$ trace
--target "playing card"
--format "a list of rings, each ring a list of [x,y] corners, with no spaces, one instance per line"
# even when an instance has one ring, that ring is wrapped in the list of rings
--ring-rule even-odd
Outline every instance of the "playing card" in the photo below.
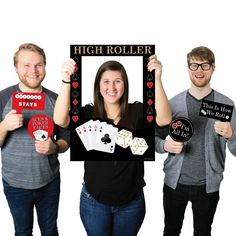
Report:
[[[111,153],[114,153],[115,147],[115,135],[118,131],[118,128],[112,126],[112,125],[105,123],[102,122],[99,124],[98,131],[96,138],[96,141],[94,145],[94,149],[100,151]]]
[[[93,128],[94,124],[94,121],[92,120],[87,121],[85,124],[84,122],[84,126],[85,126],[87,130],[87,134],[85,135],[87,139],[88,148],[89,150],[93,149],[92,144],[93,137],[94,131],[93,133],[94,126]]]
[[[87,127],[88,131],[88,136],[87,136],[90,149],[90,150],[94,149],[94,145],[96,141],[96,137],[98,132],[98,127],[100,123],[100,121],[98,120],[94,120],[96,121],[93,121],[89,123],[88,123]]]
[[[88,122],[86,122],[83,124],[79,126],[75,129],[78,135],[87,151],[91,150],[90,149],[87,136],[88,133],[87,128],[87,123],[90,122],[89,120]]]
[[[39,137],[38,132],[39,134],[39,130],[37,130],[33,132],[33,134],[36,140],[38,140]]]
[[[47,140],[48,136],[48,132],[44,130],[37,130],[33,132],[34,136],[36,140],[43,141]]]
[[[41,137],[42,141],[43,141],[47,140],[48,136],[48,132],[44,130],[42,130],[42,134]]]

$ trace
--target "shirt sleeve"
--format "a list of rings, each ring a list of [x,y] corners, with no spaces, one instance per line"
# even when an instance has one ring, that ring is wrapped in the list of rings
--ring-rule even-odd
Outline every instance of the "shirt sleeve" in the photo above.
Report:
[[[63,128],[57,125],[55,125],[55,136],[56,134],[55,141],[56,141],[60,139],[61,139],[67,142],[70,147],[70,129],[68,128]]]
[[[155,131],[155,151],[158,153],[165,153],[164,146],[165,138],[167,137],[168,133],[168,126],[160,127],[157,125],[156,124]]]

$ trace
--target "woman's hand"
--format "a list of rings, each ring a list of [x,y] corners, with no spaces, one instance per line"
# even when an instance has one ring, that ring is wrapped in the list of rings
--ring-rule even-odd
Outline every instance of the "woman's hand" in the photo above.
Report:
[[[62,65],[62,79],[67,82],[70,82],[70,78],[73,73],[74,75],[74,73],[77,69],[76,62],[72,59],[70,59]]]

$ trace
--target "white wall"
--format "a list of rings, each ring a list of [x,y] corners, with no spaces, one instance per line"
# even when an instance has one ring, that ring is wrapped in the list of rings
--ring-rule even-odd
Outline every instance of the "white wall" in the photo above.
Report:
[[[63,62],[69,58],[70,52],[69,44],[155,44],[158,57],[163,62],[163,82],[169,98],[190,86],[186,66],[186,54],[194,47],[201,45],[209,46],[214,52],[216,57],[216,69],[212,81],[212,86],[230,97],[236,102],[235,83],[235,64],[236,44],[235,27],[236,17],[232,1],[228,0],[221,1],[203,0],[196,1],[190,0],[162,0],[130,1],[125,0],[115,1],[104,0],[96,1],[63,0],[55,1],[49,1],[43,0],[39,1],[25,0],[17,1],[9,0],[0,2],[0,90],[19,81],[14,71],[12,56],[20,44],[27,42],[33,42],[44,48],[47,55],[47,74],[44,85],[58,93],[61,82],[60,69]],[[79,198],[83,174],[83,162],[71,163],[69,159],[68,151],[60,157],[61,166],[62,186],[58,223],[61,236],[76,235],[86,235],[79,216]],[[162,235],[163,225],[162,193],[163,179],[162,165],[166,155],[156,155],[156,161],[145,163],[146,170],[145,177],[147,184],[145,188],[147,211],[145,220],[138,236]],[[236,195],[235,185],[236,173],[236,159],[228,152],[225,176],[221,188],[221,197],[214,220],[212,233],[214,236],[235,235],[234,214],[229,214],[236,212],[236,205],[235,201]],[[9,236],[14,235],[12,219],[0,184],[0,235]],[[183,236],[192,235],[192,218],[191,209],[189,204],[186,214],[182,232]],[[35,235],[40,235],[35,221]]]

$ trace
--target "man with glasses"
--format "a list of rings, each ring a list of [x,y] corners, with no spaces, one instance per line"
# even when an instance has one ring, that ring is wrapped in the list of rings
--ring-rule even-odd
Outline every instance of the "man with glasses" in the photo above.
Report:
[[[178,142],[168,137],[168,127],[160,128],[156,127],[156,152],[161,153],[168,152],[168,157],[164,164],[164,169],[165,175],[163,193],[165,220],[164,236],[176,236],[180,235],[186,207],[189,201],[192,205],[194,228],[194,236],[211,236],[211,227],[219,198],[219,191],[220,185],[223,175],[226,154],[225,151],[226,144],[232,154],[236,156],[236,136],[234,130],[236,130],[236,115],[234,110],[232,117],[231,122],[224,122],[204,117],[199,115],[200,110],[203,99],[218,103],[230,105],[234,107],[234,102],[224,95],[212,89],[210,85],[210,81],[215,69],[215,57],[213,53],[209,48],[201,46],[193,49],[187,55],[188,70],[191,83],[190,88],[177,95],[170,100],[172,110],[173,118],[180,117],[185,117],[191,120],[194,128],[194,134],[186,143]]]

